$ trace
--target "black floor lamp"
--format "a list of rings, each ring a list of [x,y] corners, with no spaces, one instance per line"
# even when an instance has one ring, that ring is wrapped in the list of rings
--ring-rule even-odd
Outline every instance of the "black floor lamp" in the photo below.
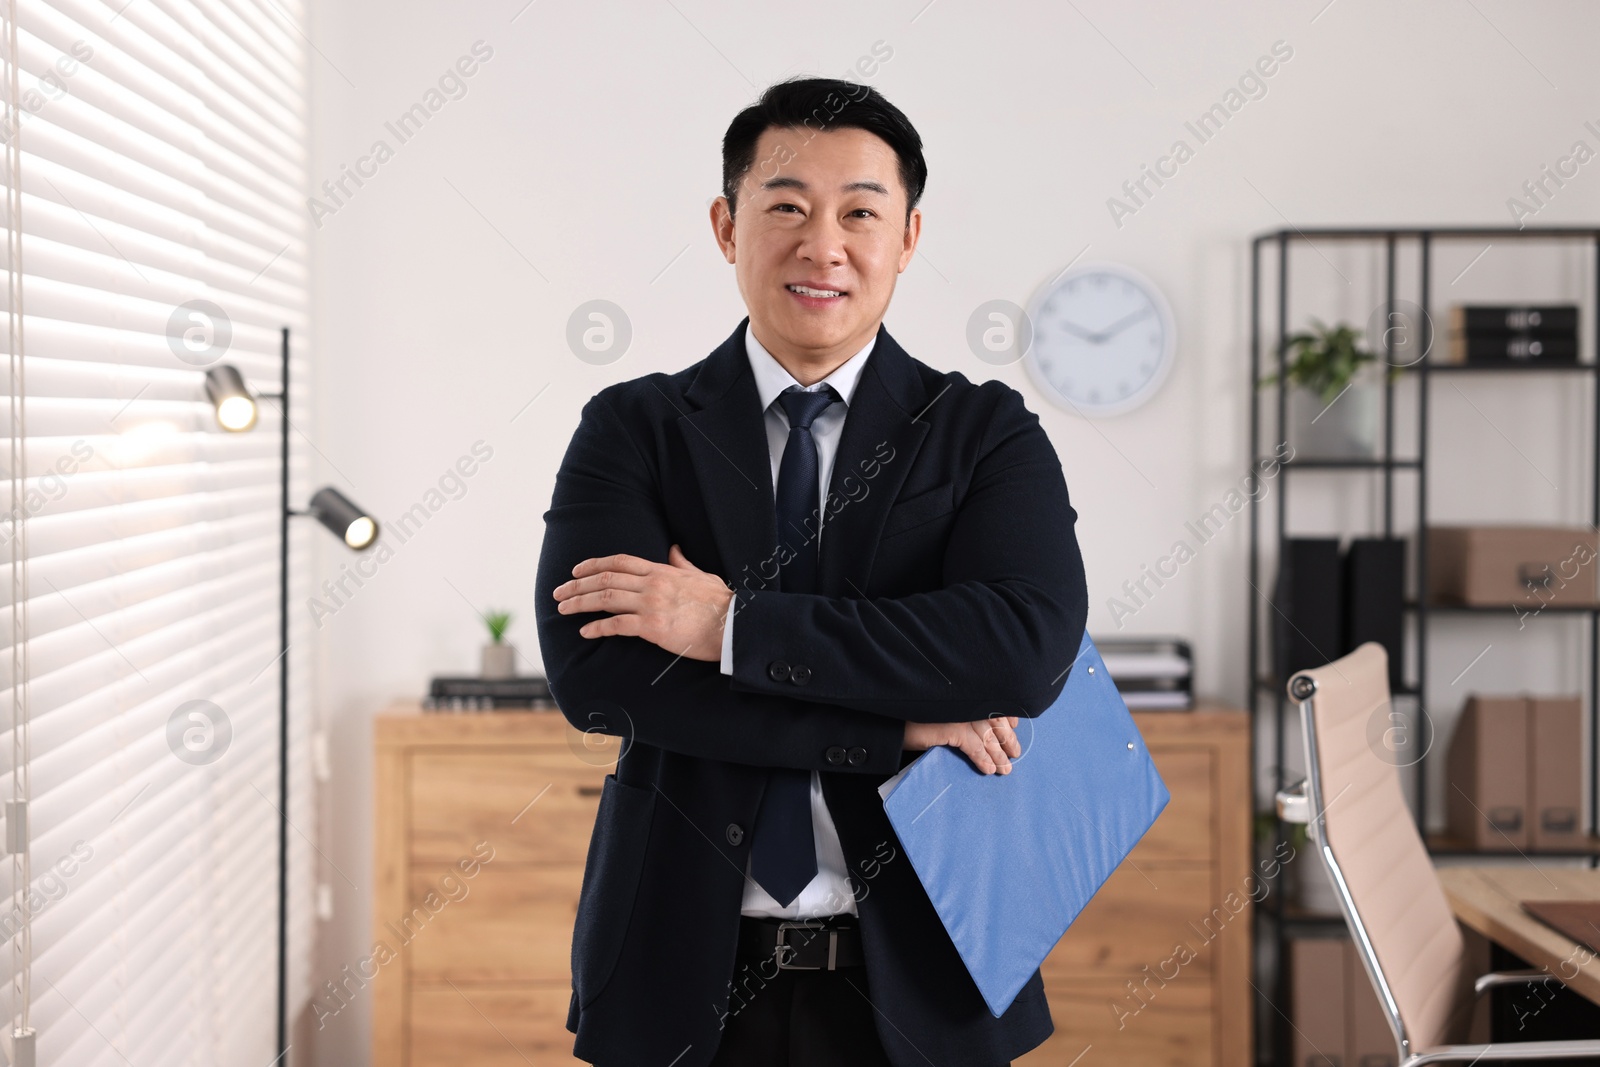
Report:
[[[288,674],[289,521],[292,516],[309,515],[344,541],[352,550],[365,550],[377,542],[378,522],[334,488],[325,486],[312,495],[306,510],[297,511],[289,507],[290,478],[289,451],[290,330],[285,326],[281,331],[281,391],[251,394],[238,370],[230,364],[217,364],[205,371],[206,393],[214,407],[219,426],[227,432],[246,432],[256,425],[259,399],[277,399],[280,411],[280,464],[279,703],[279,826],[277,1004],[277,1043],[280,1059],[288,1050],[288,1004],[287,973],[289,756]]]

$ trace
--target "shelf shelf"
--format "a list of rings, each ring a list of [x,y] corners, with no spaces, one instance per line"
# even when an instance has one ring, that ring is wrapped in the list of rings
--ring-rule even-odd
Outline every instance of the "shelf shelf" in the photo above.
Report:
[[[1510,604],[1498,605],[1472,605],[1456,603],[1431,603],[1426,607],[1429,614],[1441,613],[1462,614],[1529,614],[1557,613],[1577,615],[1600,612],[1600,603],[1548,604],[1541,607],[1522,607]],[[1404,605],[1405,611],[1412,612],[1418,611],[1418,603],[1407,600]]]
[[[1426,843],[1429,850],[1433,855],[1537,858],[1541,857],[1562,858],[1587,857],[1600,855],[1600,836],[1588,834],[1585,841],[1570,849],[1548,850],[1529,847],[1520,849],[1509,845],[1503,849],[1481,849],[1443,833],[1436,832],[1427,834]]]
[[[1595,364],[1586,362],[1574,363],[1480,364],[1428,364],[1426,371],[1429,375],[1444,373],[1586,373],[1595,370]],[[1401,371],[1420,371],[1420,365],[1401,366]]]
[[[1281,469],[1343,470],[1348,469],[1362,470],[1369,469],[1420,469],[1420,462],[1415,459],[1399,459],[1385,460],[1381,458],[1322,459],[1314,458],[1277,461]],[[1266,462],[1273,457],[1262,457],[1260,462]]]
[[[1508,376],[1530,373],[1529,388],[1591,399],[1568,450],[1600,464],[1600,360],[1600,226],[1517,227],[1412,225],[1292,228],[1256,233],[1250,244],[1249,374],[1241,387],[1248,391],[1249,447],[1258,469],[1368,471],[1379,475],[1354,481],[1373,494],[1368,536],[1401,537],[1411,542],[1407,571],[1430,556],[1428,530],[1439,482],[1437,447],[1450,456],[1428,410],[1446,387],[1428,388],[1433,375],[1489,375],[1478,388],[1500,388]],[[1426,309],[1416,348],[1429,351],[1428,359],[1401,368],[1422,386],[1401,391],[1387,381],[1376,453],[1351,459],[1260,456],[1261,449],[1278,444],[1266,428],[1284,432],[1293,425],[1281,372],[1272,391],[1259,386],[1307,305],[1291,272],[1297,246],[1325,239],[1356,244],[1372,254],[1377,299]],[[1450,363],[1444,305],[1456,302],[1436,261],[1440,247],[1460,251],[1464,241],[1518,244],[1531,240],[1557,245],[1551,238],[1572,239],[1593,265],[1574,300],[1566,284],[1547,300],[1583,306],[1583,361]],[[1272,635],[1277,624],[1268,564],[1298,527],[1286,502],[1290,497],[1326,498],[1329,489],[1349,486],[1350,480],[1285,478],[1271,498],[1251,496],[1249,511],[1248,594],[1245,677],[1253,722],[1251,764],[1257,773],[1295,763],[1297,708],[1275,673]],[[1557,588],[1549,605],[1518,589],[1500,605],[1436,603],[1440,585],[1432,582],[1403,604],[1408,641],[1403,673],[1429,693],[1443,684],[1427,665],[1438,638],[1457,634],[1457,619],[1496,616],[1497,625],[1524,623],[1535,614],[1591,621],[1584,635],[1585,713],[1585,824],[1600,830],[1600,603],[1563,603]],[[1278,898],[1268,910],[1257,974],[1277,980],[1276,991],[1258,983],[1265,1001],[1257,1065],[1288,1062],[1294,1038],[1279,998],[1288,995],[1284,951],[1289,938],[1342,934],[1342,917],[1303,912],[1292,900]],[[1447,835],[1422,832],[1425,846],[1441,862],[1515,862],[1542,857],[1600,867],[1600,835],[1588,834],[1574,847],[1556,850],[1478,850]],[[1405,781],[1414,825],[1428,827],[1432,796],[1442,774],[1443,745],[1414,762]],[[1600,527],[1600,468],[1587,469],[1589,523]],[[1402,712],[1421,703],[1417,688],[1392,693]],[[1364,529],[1357,517],[1341,515],[1334,528],[1344,535]],[[1559,621],[1546,640],[1571,637]],[[1403,253],[1406,273],[1415,270],[1415,284],[1401,282]],[[1285,426],[1271,416],[1274,408],[1290,420]],[[1404,435],[1399,420],[1414,410]]]
[[[1286,934],[1296,929],[1321,932],[1331,929],[1345,929],[1345,920],[1341,914],[1308,911],[1296,905],[1286,905],[1280,920],[1278,915],[1270,909],[1262,908],[1260,913],[1270,921],[1280,922],[1280,929]]]
[[[1307,241],[1313,238],[1359,240],[1413,239],[1425,236],[1432,239],[1539,238],[1565,238],[1600,239],[1600,228],[1563,226],[1535,227],[1445,226],[1386,228],[1362,227],[1321,227],[1282,229],[1258,234],[1253,240],[1255,244],[1278,240]]]

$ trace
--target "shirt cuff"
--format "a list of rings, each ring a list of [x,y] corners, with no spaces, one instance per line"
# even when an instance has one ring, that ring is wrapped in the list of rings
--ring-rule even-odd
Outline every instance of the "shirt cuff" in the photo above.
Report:
[[[733,675],[733,635],[734,613],[733,606],[737,603],[736,599],[730,603],[730,609],[725,620],[721,651],[720,673],[724,675]]]

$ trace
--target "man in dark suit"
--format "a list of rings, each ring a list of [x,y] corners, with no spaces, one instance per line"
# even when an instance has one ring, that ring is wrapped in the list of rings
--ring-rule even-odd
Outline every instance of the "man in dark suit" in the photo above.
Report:
[[[605,1067],[866,1064],[996,1067],[1038,1045],[1053,1031],[1038,971],[1000,1019],[991,1016],[887,821],[876,786],[934,744],[959,747],[982,773],[1005,773],[1018,755],[1017,717],[1039,715],[1059,694],[1083,634],[1088,600],[1067,489],[1055,450],[1015,389],[936,370],[908,356],[881,324],[895,284],[916,250],[926,165],[912,124],[874,89],[837,80],[805,79],[776,84],[733,121],[724,140],[724,189],[710,215],[750,314],[708,357],[674,374],[654,374],[605,388],[586,404],[557,477],[538,570],[538,631],[553,696],[576,728],[622,736],[623,756],[603,787],[577,910],[569,1018],[577,1056]]]

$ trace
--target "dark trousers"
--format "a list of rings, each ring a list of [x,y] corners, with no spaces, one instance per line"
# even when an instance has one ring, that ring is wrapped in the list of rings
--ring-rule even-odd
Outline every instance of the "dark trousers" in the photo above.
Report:
[[[879,1041],[864,967],[856,966],[831,970],[776,970],[773,977],[759,985],[750,984],[729,1003],[729,1013],[711,1067],[891,1067]]]
[[[833,970],[780,970],[761,987],[748,986],[745,992],[731,1000],[720,1043],[710,1067],[891,1067],[878,1038],[864,966]]]

